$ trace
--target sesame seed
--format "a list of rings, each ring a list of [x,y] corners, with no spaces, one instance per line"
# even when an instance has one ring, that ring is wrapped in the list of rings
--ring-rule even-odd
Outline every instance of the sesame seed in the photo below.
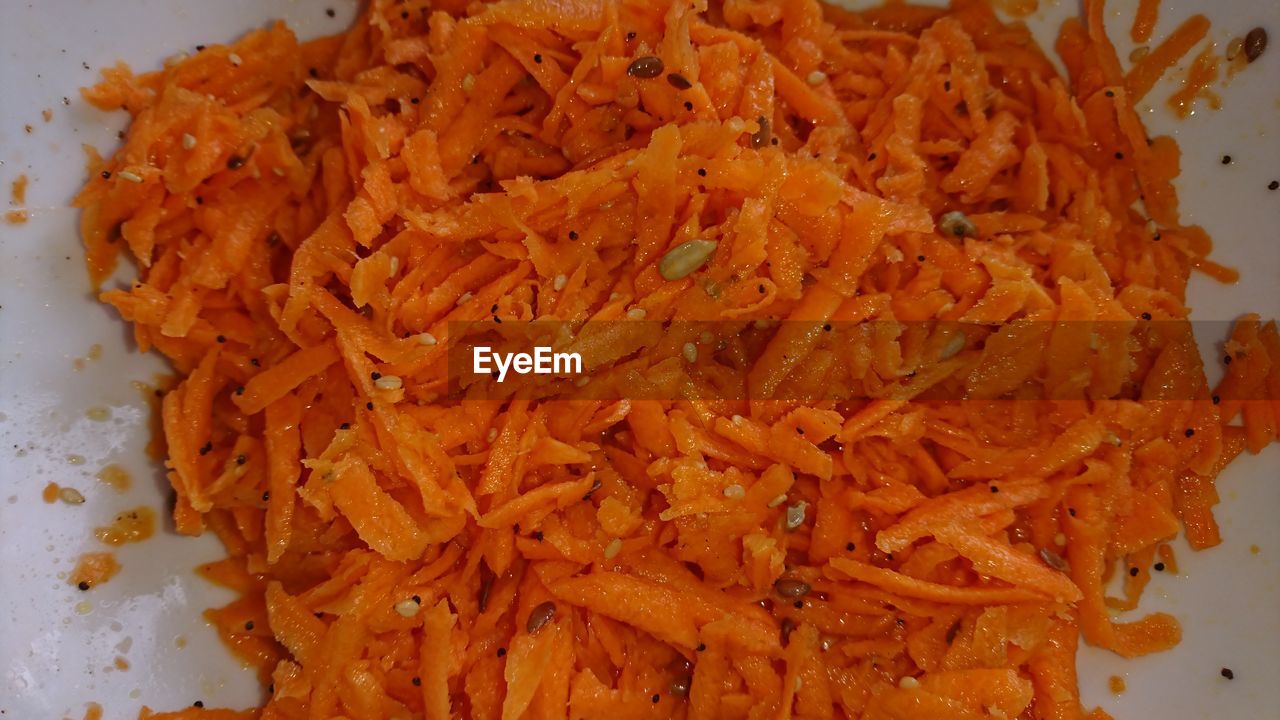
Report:
[[[431,346],[437,343],[435,336],[428,332],[423,332],[416,336],[420,345]]]
[[[814,86],[819,85],[826,81],[828,77],[826,73],[820,70],[814,70],[808,74],[806,79],[809,84]]]
[[[373,382],[377,388],[383,390],[396,390],[403,388],[403,383],[400,377],[392,375],[384,375]]]
[[[461,84],[464,93],[471,93],[475,86],[475,78],[473,74],[469,73],[463,77]]]
[[[553,279],[553,289],[556,291],[560,291],[564,289],[567,284],[568,277],[564,274],[558,274]]]
[[[489,443],[494,442],[497,438],[499,434],[497,428],[491,427],[488,431],[486,438]]]
[[[234,66],[239,67],[242,63],[242,58],[238,54],[233,52],[228,55],[228,61]]]
[[[899,684],[900,688],[909,690],[918,688],[920,685],[919,681],[915,678],[910,676],[905,676],[900,679]]]
[[[618,555],[622,547],[622,540],[619,538],[613,538],[604,550],[604,557],[607,559],[611,559]]]
[[[688,342],[683,345],[682,352],[685,359],[690,363],[696,363],[698,356],[697,346],[694,343]]]
[[[118,177],[127,181],[135,183],[139,183],[143,182],[143,178],[139,175],[131,171],[125,170],[117,173]]]
[[[641,307],[633,307],[627,311],[626,316],[628,319],[635,320],[642,320],[647,316],[647,311]]]
[[[723,489],[723,496],[729,499],[739,500],[744,498],[746,494],[745,490],[741,484],[730,484]]]
[[[187,150],[191,150],[196,147],[197,142],[195,137],[189,133],[183,133],[181,140],[182,147]]]
[[[771,499],[769,503],[768,502],[768,507],[772,509],[778,507],[786,502],[787,498],[786,494],[780,494]]]
[[[80,492],[73,488],[67,487],[62,487],[59,491],[58,496],[61,501],[68,504],[76,505],[85,503],[85,498]]]
[[[420,600],[416,597],[410,598],[397,602],[394,607],[395,611],[403,617],[410,618],[416,616],[420,611],[421,607]]]
[[[457,298],[455,305],[460,306],[471,300],[473,296],[473,292],[467,291]]]

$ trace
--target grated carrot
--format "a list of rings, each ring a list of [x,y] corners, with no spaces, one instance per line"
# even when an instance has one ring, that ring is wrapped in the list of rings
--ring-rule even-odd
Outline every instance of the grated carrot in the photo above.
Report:
[[[260,709],[189,708],[142,718],[858,718],[1109,717],[1081,707],[1074,666],[1079,638],[1129,658],[1173,647],[1182,631],[1171,615],[1113,618],[1112,609],[1136,609],[1157,561],[1175,571],[1167,543],[1180,531],[1199,549],[1221,541],[1213,514],[1218,474],[1242,451],[1256,452],[1280,436],[1280,332],[1252,315],[1235,327],[1225,379],[1211,392],[1190,329],[1184,291],[1193,270],[1230,280],[1205,232],[1178,220],[1176,143],[1147,136],[1133,105],[1207,33],[1208,21],[1195,15],[1126,74],[1102,28],[1103,2],[1092,0],[1059,34],[1062,78],[1020,25],[1003,25],[982,0],[956,0],[948,10],[895,4],[857,13],[803,0],[708,3],[371,2],[345,34],[301,43],[279,23],[141,76],[117,65],[84,97],[103,109],[125,108],[134,120],[119,150],[90,160],[91,179],[78,197],[90,276],[105,283],[124,252],[138,279],[100,294],[131,325],[139,346],[167,356],[179,378],[159,407],[178,532],[214,532],[228,553],[200,573],[239,597],[205,616],[270,689]],[[588,380],[540,396],[450,375],[451,353],[477,332],[536,333],[532,320],[555,321],[584,356]],[[1108,578],[1126,572],[1120,598],[1106,595]]]

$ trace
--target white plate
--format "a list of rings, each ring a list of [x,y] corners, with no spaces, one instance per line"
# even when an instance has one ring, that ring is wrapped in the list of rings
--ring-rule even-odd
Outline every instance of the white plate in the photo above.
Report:
[[[83,179],[82,142],[110,151],[124,117],[94,112],[78,99],[77,88],[95,80],[97,69],[122,59],[142,71],[178,49],[227,40],[274,17],[283,17],[304,36],[339,30],[354,9],[346,0],[326,4],[271,0],[41,0],[3,0],[0,30],[0,190],[22,172],[29,176],[30,221],[19,228],[0,223],[0,710],[5,718],[81,717],[88,701],[102,702],[109,718],[133,718],[143,702],[171,710],[201,699],[209,706],[245,706],[259,699],[255,679],[224,652],[199,612],[229,597],[193,575],[190,568],[220,556],[216,541],[162,536],[120,550],[121,576],[86,595],[64,582],[78,554],[99,547],[91,532],[121,510],[145,504],[162,511],[167,487],[143,451],[148,422],[146,406],[129,381],[151,382],[161,363],[132,353],[124,325],[89,295],[70,198]],[[1280,493],[1274,448],[1234,464],[1221,479],[1224,545],[1205,553],[1181,552],[1182,577],[1157,576],[1142,609],[1170,609],[1184,621],[1185,641],[1170,653],[1131,662],[1089,649],[1081,652],[1081,685],[1087,704],[1101,704],[1120,718],[1274,718],[1280,705],[1280,561]],[[1280,7],[1276,0],[1232,0],[1205,10],[1216,23],[1210,37],[1222,43],[1258,24],[1271,26],[1274,47],[1222,91],[1226,107],[1179,122],[1162,106],[1167,87],[1150,95],[1157,108],[1143,115],[1154,132],[1176,134],[1184,153],[1181,187],[1185,221],[1205,225],[1219,242],[1215,259],[1245,271],[1241,283],[1226,288],[1197,277],[1190,290],[1197,320],[1227,320],[1249,310],[1280,318],[1280,191],[1267,191],[1267,183],[1280,177]],[[1122,56],[1128,55],[1127,28],[1136,1],[1113,2],[1107,16]],[[40,490],[50,480],[79,489],[89,501],[78,507],[40,502]],[[130,493],[121,495],[92,478],[107,463],[123,464],[136,480]],[[1199,4],[1188,0],[1165,0],[1155,36],[1167,34]],[[1029,20],[1044,42],[1075,3],[1061,3]],[[1112,697],[1106,683],[1113,673],[1127,678],[1128,692]],[[109,407],[112,419],[100,423],[85,416],[89,407]],[[98,343],[102,358],[73,367]],[[1233,682],[1218,675],[1223,666],[1235,670]],[[118,655],[132,667],[121,671],[112,665]]]

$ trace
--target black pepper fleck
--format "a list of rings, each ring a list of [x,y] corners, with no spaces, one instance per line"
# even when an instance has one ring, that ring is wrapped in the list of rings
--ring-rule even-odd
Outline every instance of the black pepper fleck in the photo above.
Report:
[[[1234,672],[1229,668],[1223,667],[1220,672],[1221,676],[1229,680],[1234,680]]]
[[[1157,562],[1153,565],[1153,569],[1159,572],[1163,572],[1165,569],[1165,564],[1161,562]]]
[[[1231,164],[1233,160],[1231,155],[1224,155],[1221,160],[1222,165],[1227,165]]]
[[[420,677],[414,676],[411,681],[414,686],[421,686],[422,682]]]
[[[1137,577],[1140,571],[1138,567],[1131,567],[1129,570],[1129,575],[1132,577]]]
[[[86,581],[79,582],[77,587],[82,591],[86,591],[90,588],[90,584]]]

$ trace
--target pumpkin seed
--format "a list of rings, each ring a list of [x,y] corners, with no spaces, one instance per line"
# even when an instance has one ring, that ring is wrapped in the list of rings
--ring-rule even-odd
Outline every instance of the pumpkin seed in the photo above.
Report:
[[[1060,572],[1069,573],[1070,569],[1068,564],[1065,559],[1055,552],[1046,548],[1041,548],[1038,553],[1043,561],[1052,568]]]
[[[716,241],[701,239],[695,239],[683,243],[669,250],[661,259],[659,263],[659,273],[665,280],[672,281],[683,279],[703,266],[715,251],[718,245]]]

